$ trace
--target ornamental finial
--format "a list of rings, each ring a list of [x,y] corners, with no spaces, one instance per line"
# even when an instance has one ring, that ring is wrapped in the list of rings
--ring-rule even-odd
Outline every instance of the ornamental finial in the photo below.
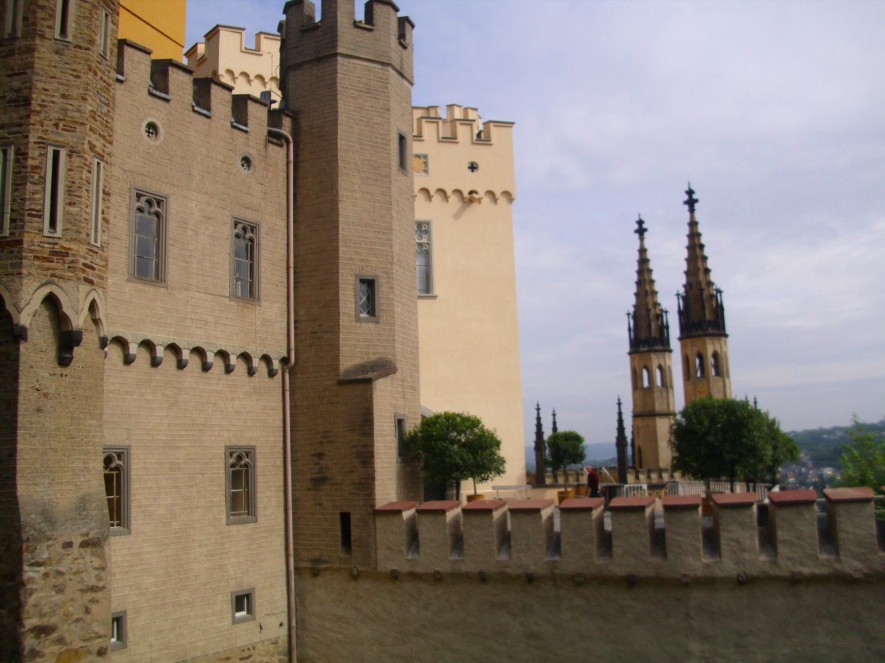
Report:
[[[642,240],[647,231],[644,221],[639,214],[636,223],[637,228],[634,231]]]
[[[688,184],[688,188],[685,192],[688,198],[682,203],[687,206],[691,214],[695,214],[695,207],[699,200],[694,197],[694,191],[691,186],[690,181]]]

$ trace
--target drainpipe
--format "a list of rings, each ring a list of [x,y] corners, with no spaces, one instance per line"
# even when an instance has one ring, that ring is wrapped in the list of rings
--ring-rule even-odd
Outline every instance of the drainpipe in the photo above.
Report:
[[[268,134],[281,138],[287,143],[287,350],[286,365],[282,373],[283,397],[284,465],[286,537],[286,560],[288,611],[288,643],[290,663],[297,663],[296,644],[296,605],[294,564],[293,505],[291,413],[290,394],[290,378],[294,363],[294,168],[294,144],[291,135],[280,129],[268,128]]]

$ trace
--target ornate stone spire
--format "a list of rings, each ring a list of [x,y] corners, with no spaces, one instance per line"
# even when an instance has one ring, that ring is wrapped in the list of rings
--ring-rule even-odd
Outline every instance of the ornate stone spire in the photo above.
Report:
[[[622,411],[622,403],[620,397],[617,398],[617,429],[616,442],[618,473],[618,481],[621,483],[627,483],[628,478],[627,473],[627,441]]]
[[[545,457],[546,447],[540,411],[540,404],[536,403],[535,439],[534,444],[536,475],[536,485],[546,485],[546,462]]]
[[[722,291],[715,287],[707,261],[695,211],[698,200],[694,195],[694,191],[690,184],[686,192],[687,198],[684,202],[689,211],[687,256],[686,260],[685,281],[682,294],[677,292],[680,338],[698,335],[726,335],[725,318]]]
[[[639,238],[639,243],[635,298],[632,314],[628,312],[628,333],[631,352],[646,350],[670,349],[669,328],[667,312],[660,306],[644,239],[647,229],[641,216],[637,219],[635,232]]]
[[[555,409],[553,409],[552,412],[552,433],[557,433],[558,429]]]

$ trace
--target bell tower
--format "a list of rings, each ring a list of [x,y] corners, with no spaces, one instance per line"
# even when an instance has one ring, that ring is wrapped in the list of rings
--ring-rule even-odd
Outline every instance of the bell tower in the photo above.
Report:
[[[636,220],[636,233],[639,239],[635,300],[632,313],[627,313],[633,409],[633,432],[635,443],[634,464],[637,469],[655,469],[669,467],[671,461],[670,430],[675,411],[669,326],[666,310],[660,306],[644,239],[647,229],[641,217]]]
[[[689,211],[687,257],[683,292],[677,294],[685,405],[690,404],[693,400],[704,397],[727,398],[731,397],[730,374],[723,294],[713,283],[695,213],[698,201],[689,183],[684,203]]]

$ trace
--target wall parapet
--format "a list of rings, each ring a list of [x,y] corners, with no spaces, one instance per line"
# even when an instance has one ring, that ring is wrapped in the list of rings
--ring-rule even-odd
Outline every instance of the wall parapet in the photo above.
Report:
[[[692,578],[705,576],[746,578],[754,576],[798,578],[837,575],[859,577],[885,574],[885,552],[879,548],[871,489],[829,489],[826,494],[826,514],[818,514],[813,490],[810,497],[801,491],[784,492],[767,505],[758,505],[751,495],[716,495],[709,515],[704,515],[701,496],[684,496],[615,498],[607,510],[601,498],[577,498],[565,501],[557,510],[550,500],[486,500],[462,506],[457,502],[396,502],[379,506],[375,512],[378,570],[398,577],[401,572],[427,573],[532,574],[550,572],[608,576]]]

